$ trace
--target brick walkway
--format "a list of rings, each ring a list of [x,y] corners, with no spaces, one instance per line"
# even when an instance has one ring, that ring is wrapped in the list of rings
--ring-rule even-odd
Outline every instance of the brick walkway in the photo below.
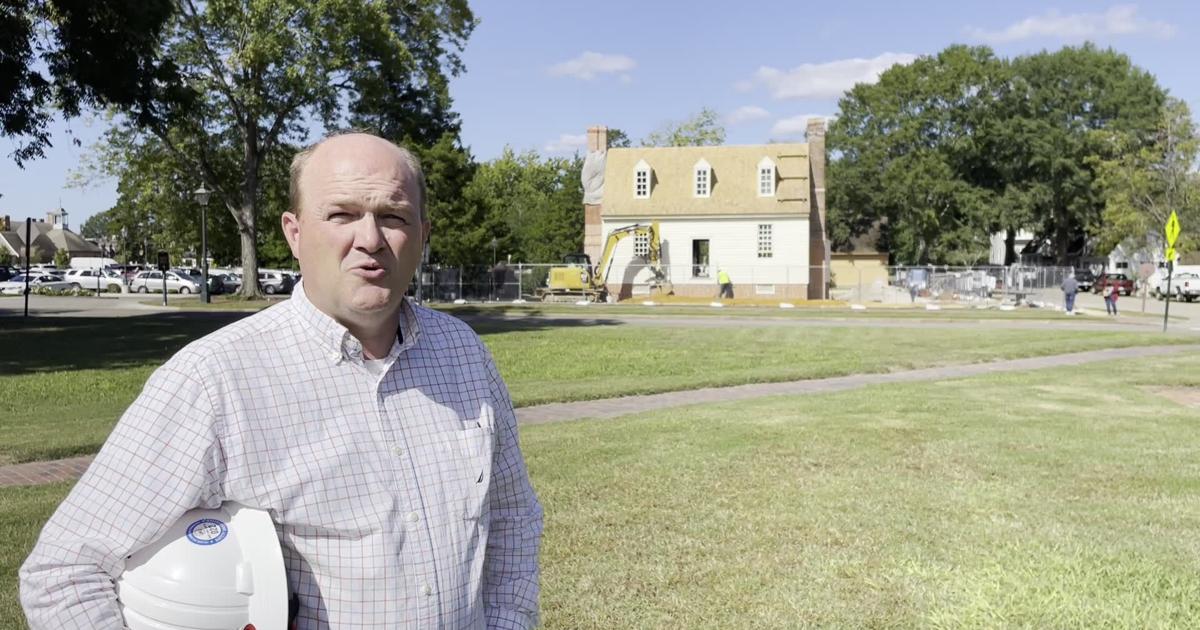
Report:
[[[94,457],[90,455],[66,459],[36,462],[4,466],[0,466],[0,487],[31,485],[37,485],[78,478],[87,468]]]
[[[570,420],[611,418],[642,412],[694,404],[719,403],[778,395],[800,395],[843,391],[881,384],[915,382],[968,377],[988,374],[1082,365],[1088,363],[1119,359],[1132,359],[1200,351],[1198,345],[1178,345],[1111,349],[1003,361],[912,370],[880,374],[864,374],[820,379],[711,388],[647,395],[524,407],[517,410],[519,423],[523,425],[543,424]],[[69,459],[4,466],[0,466],[0,487],[34,485],[77,479],[91,462],[91,455]]]

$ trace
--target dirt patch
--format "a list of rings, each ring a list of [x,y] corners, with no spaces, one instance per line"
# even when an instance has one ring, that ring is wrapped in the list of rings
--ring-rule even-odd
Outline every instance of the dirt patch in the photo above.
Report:
[[[1183,406],[1200,409],[1200,387],[1151,387],[1146,389],[1150,392],[1156,394]]]

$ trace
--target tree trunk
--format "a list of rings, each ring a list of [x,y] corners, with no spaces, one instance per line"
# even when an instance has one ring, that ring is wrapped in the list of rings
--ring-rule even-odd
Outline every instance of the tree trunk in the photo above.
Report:
[[[1056,264],[1060,266],[1066,266],[1069,255],[1071,235],[1069,221],[1065,217],[1059,224],[1057,233],[1056,256]]]
[[[258,145],[258,125],[249,125],[244,136],[243,174],[241,207],[238,215],[242,254],[243,282],[240,293],[244,298],[257,298],[263,295],[258,283],[257,238],[257,199],[261,158]]]
[[[1005,247],[1004,266],[1009,266],[1013,264],[1017,261],[1017,254],[1015,248],[1015,244],[1016,230],[1011,228],[1006,230],[1005,241]]]
[[[243,283],[239,292],[242,297],[249,298],[263,297],[257,281],[258,271],[258,266],[256,244],[256,225],[255,208],[243,206],[238,215],[238,222],[241,245],[243,276]]]

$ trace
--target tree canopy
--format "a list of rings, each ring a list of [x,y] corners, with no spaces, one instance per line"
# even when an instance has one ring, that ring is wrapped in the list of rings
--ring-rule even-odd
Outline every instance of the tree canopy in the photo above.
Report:
[[[213,191],[213,207],[226,209],[238,228],[241,263],[247,278],[255,278],[260,244],[258,221],[265,199],[265,174],[272,163],[289,159],[295,145],[307,138],[314,121],[333,129],[351,118],[382,126],[384,135],[436,142],[454,122],[446,92],[447,77],[463,70],[458,54],[476,23],[464,0],[433,0],[426,2],[347,0],[211,0],[204,3],[182,0],[179,13],[168,20],[157,54],[175,64],[194,98],[190,107],[172,109],[163,117],[148,115],[167,103],[157,100],[122,108],[123,126],[109,135],[113,143],[143,152],[167,154],[184,190],[203,184]],[[241,292],[249,297],[259,292],[255,282],[245,282]]]
[[[827,136],[832,159],[829,168],[830,230],[836,248],[884,218],[883,243],[901,263],[973,264],[986,259],[992,232],[1008,232],[1011,263],[1012,235],[1021,228],[1033,231],[1046,258],[1066,262],[1087,254],[1103,228],[1104,193],[1096,178],[1096,163],[1150,144],[1165,95],[1153,77],[1116,52],[1087,45],[1004,60],[985,47],[952,46],[937,54],[886,70],[875,85],[858,84],[839,101],[839,113]],[[1109,133],[1120,133],[1127,143],[1123,146],[1105,139]]]
[[[1200,233],[1200,174],[1196,172],[1197,160],[1200,155],[1200,138],[1187,103],[1170,97],[1162,109],[1153,143],[1148,146],[1120,131],[1110,131],[1106,139],[1121,148],[1115,157],[1096,161],[1097,181],[1106,195],[1099,236],[1100,248],[1111,249],[1125,242],[1135,248],[1157,248],[1165,246],[1163,228],[1171,212],[1176,212],[1182,228],[1176,249],[1181,252],[1196,252],[1200,242],[1196,235]]]
[[[726,135],[724,127],[719,123],[720,117],[716,111],[706,107],[694,115],[682,121],[666,123],[646,136],[641,142],[641,146],[650,147],[699,146],[720,145],[724,143]],[[616,139],[625,138],[623,132]]]
[[[66,117],[78,115],[83,107],[120,107],[136,109],[144,120],[159,118],[190,101],[175,63],[160,56],[159,41],[164,28],[174,13],[175,3],[170,0],[6,0],[0,13],[0,130],[18,144],[11,157],[19,164],[42,155],[52,141],[46,128],[56,107]]]
[[[583,234],[582,190],[581,175],[583,159],[577,156],[568,158],[552,157],[542,158],[532,151],[517,153],[507,146],[500,157],[480,165],[475,177],[464,192],[468,204],[478,209],[480,220],[476,228],[467,232],[468,237],[464,247],[487,244],[494,237],[499,240],[498,250],[501,256],[511,255],[515,262],[541,263],[559,261],[566,254],[581,251]],[[459,257],[462,262],[490,262],[491,249],[482,248],[474,258]]]

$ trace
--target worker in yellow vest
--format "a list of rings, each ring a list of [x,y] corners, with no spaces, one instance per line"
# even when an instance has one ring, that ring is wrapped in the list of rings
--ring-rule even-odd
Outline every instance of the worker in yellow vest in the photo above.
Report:
[[[729,274],[723,269],[718,269],[718,281],[720,289],[719,297],[732,299],[734,298],[733,287]]]

